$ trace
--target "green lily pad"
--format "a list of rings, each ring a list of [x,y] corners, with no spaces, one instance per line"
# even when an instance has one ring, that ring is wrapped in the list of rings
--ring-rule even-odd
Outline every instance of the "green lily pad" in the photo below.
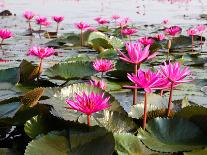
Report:
[[[57,117],[63,118],[64,120],[77,121],[83,123],[87,123],[85,115],[82,115],[81,113],[74,110],[70,110],[65,108],[67,106],[66,102],[66,98],[73,98],[74,94],[77,93],[82,93],[84,90],[87,94],[92,92],[100,93],[104,91],[100,89],[86,84],[74,84],[67,87],[62,88],[49,88],[45,90],[45,96],[51,97],[50,99],[42,101],[41,102],[54,106],[54,110],[50,112]],[[127,113],[124,110],[120,105],[120,104],[113,96],[106,92],[104,92],[106,96],[110,96],[110,101],[109,101],[112,106],[107,109],[103,111],[101,111],[95,114],[91,118],[91,124],[94,125],[98,125],[106,127],[109,130],[115,132],[119,132],[130,131],[135,130],[136,126],[132,119],[128,117]]]
[[[68,155],[69,151],[69,145],[68,141],[66,137],[52,134],[48,134],[48,135],[43,136],[30,142],[26,148],[25,153],[25,155],[34,155],[41,154],[60,155]]]
[[[145,145],[152,150],[162,152],[169,152],[174,153],[172,152],[190,151],[192,150],[201,148],[207,145],[207,141],[205,137],[206,137],[202,132],[196,125],[189,121],[184,119],[177,119],[179,118],[173,119],[160,118],[156,118],[153,120],[149,121],[146,127],[146,131],[140,128],[138,131],[138,137],[143,143]]]
[[[104,155],[109,155],[113,154],[114,150],[115,143],[114,141],[113,134],[108,132],[105,130],[101,128],[93,127],[95,128],[90,128],[86,129],[82,128],[79,129],[75,128],[70,128],[69,131],[57,132],[51,132],[46,135],[41,136],[35,139],[29,143],[26,149],[25,154],[26,155],[43,154],[48,153],[52,155],[66,155],[70,154],[77,155],[90,155],[92,154],[97,155],[95,154]],[[96,146],[95,150],[94,146]]]
[[[206,149],[191,151],[193,152],[184,152],[184,155],[206,155],[207,153],[207,149],[205,148]]]
[[[106,49],[106,50],[98,54],[100,55],[96,56],[99,58],[106,59],[112,59],[112,60],[116,58],[118,58],[118,54],[116,50],[114,49]]]
[[[92,60],[88,55],[84,54],[79,54],[78,56],[72,57],[65,60],[65,62],[72,61],[70,62],[75,61],[79,61],[83,62],[88,61],[92,61]]]
[[[140,141],[137,137],[131,134],[127,133],[123,133],[121,134],[114,134],[115,142],[115,151],[116,151],[118,155],[144,155],[147,154],[143,152]]]
[[[188,106],[182,109],[175,114],[175,117],[188,119],[189,120],[191,121],[200,127],[200,129],[206,133],[207,135],[207,108],[201,106],[195,105],[190,105],[192,106]]]
[[[57,64],[49,68],[45,71],[46,76],[47,76],[53,79],[64,80],[77,79],[82,78],[89,77],[95,74],[96,72],[92,67],[92,63],[90,62],[64,62]]]

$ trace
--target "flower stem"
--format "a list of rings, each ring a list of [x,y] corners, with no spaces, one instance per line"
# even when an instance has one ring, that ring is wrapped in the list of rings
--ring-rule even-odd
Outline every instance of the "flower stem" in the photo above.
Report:
[[[137,101],[137,88],[134,88],[133,101],[133,105],[136,105]],[[137,76],[137,72],[138,66],[139,65],[135,64],[134,69],[135,76]],[[136,87],[136,84],[135,85]]]
[[[167,117],[171,116],[170,115],[170,110],[172,105],[172,101],[173,89],[174,83],[172,81],[170,88],[170,93],[169,100],[167,113]]]
[[[202,45],[203,39],[202,32],[201,34],[201,38],[200,42],[201,48],[202,50]]]
[[[59,27],[59,23],[57,23],[56,32],[58,34]]]
[[[41,72],[42,64],[43,59],[40,59],[39,67],[38,71],[38,75],[37,79],[39,82]]]
[[[145,91],[144,98],[144,112],[143,125],[143,126],[144,131],[146,127],[147,115],[147,94]]]
[[[101,79],[103,79],[103,73],[105,72],[101,72]]]
[[[90,121],[90,115],[87,115],[87,123],[89,127],[91,126]]]
[[[129,39],[130,44],[132,42],[130,34],[128,37]]]
[[[0,45],[1,50],[2,48],[2,46],[4,39],[2,39]]]
[[[164,90],[162,89],[160,92],[160,95],[162,98]]]
[[[192,34],[192,51],[193,53],[194,45],[194,38]]]
[[[29,19],[28,24],[29,22],[29,28],[31,34],[32,32],[31,21]]]
[[[39,31],[42,31],[41,30],[41,26],[40,24]],[[41,32],[39,32],[39,33],[40,33]]]
[[[80,38],[80,44],[82,48],[83,45],[83,31],[81,29]]]

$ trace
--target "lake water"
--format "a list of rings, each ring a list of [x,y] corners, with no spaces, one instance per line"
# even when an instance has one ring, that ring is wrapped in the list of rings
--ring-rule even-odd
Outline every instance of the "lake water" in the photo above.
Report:
[[[145,23],[149,24],[154,23],[160,23],[164,18],[168,18],[172,24],[183,23],[190,23],[192,24],[197,23],[196,18],[202,13],[207,13],[207,0],[0,0],[0,10],[6,9],[10,10],[20,16],[24,10],[31,10],[35,12],[40,15],[48,16],[57,15],[64,15],[66,19],[66,22],[71,23],[82,20],[92,23],[94,17],[99,16],[109,17],[113,14],[117,14],[126,17],[130,17],[134,22],[142,24]]]

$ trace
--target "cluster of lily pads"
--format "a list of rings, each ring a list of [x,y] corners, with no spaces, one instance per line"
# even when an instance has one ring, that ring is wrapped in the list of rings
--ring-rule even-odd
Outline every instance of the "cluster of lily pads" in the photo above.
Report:
[[[181,26],[169,26],[167,19],[159,25],[159,33],[155,33],[151,36],[138,37],[137,35],[141,30],[131,23],[129,19],[114,15],[111,21],[101,17],[94,18],[98,25],[92,27],[84,22],[75,23],[75,27],[80,30],[80,34],[74,33],[68,33],[49,40],[44,47],[33,46],[25,55],[37,56],[41,61],[36,64],[23,59],[19,67],[0,70],[0,143],[2,154],[23,154],[27,155],[44,154],[64,155],[69,154],[85,155],[140,154],[162,154],[169,153],[189,155],[199,153],[206,154],[207,138],[207,108],[191,102],[185,95],[192,96],[196,94],[188,87],[188,83],[194,88],[201,83],[203,85],[207,84],[191,78],[184,79],[188,76],[193,76],[189,71],[196,69],[191,66],[201,66],[205,64],[205,60],[201,58],[202,45],[205,41],[203,34],[205,26],[200,24],[196,29],[202,28],[202,33],[196,35],[187,31],[189,35],[193,34],[193,39],[187,35],[181,35],[182,30]],[[43,69],[44,58],[58,55],[58,49],[71,50],[77,50],[84,53],[66,59],[49,68]],[[34,32],[31,27],[31,20],[34,16],[32,12],[26,11],[23,16],[28,20],[30,33]],[[57,25],[56,33],[60,26]],[[37,17],[38,21],[43,18]],[[123,96],[121,101],[119,96]],[[127,105],[125,100],[129,100]]]

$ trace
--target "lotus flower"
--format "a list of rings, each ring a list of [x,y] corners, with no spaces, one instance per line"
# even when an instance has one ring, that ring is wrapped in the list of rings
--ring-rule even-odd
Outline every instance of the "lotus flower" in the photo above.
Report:
[[[1,59],[0,58],[0,63],[9,62],[9,60]]]
[[[116,20],[120,18],[120,16],[118,15],[112,15],[112,17],[111,18],[116,21]]]
[[[143,49],[141,44],[137,42],[138,43],[127,43],[125,44],[127,52],[128,52],[128,56],[127,56],[124,54],[119,50],[117,51],[119,52],[121,56],[120,59],[121,59],[127,62],[132,63],[137,65],[140,64],[145,61],[151,59],[155,57],[157,53],[155,53],[150,55],[150,53],[149,49],[150,45],[148,45],[144,48]]]
[[[162,24],[168,24],[169,22],[169,20],[168,19],[164,19],[162,22]]]
[[[144,105],[144,114],[143,127],[145,130],[146,125],[147,113],[147,93],[151,93],[152,91],[153,90],[158,89],[162,89],[169,83],[164,79],[159,72],[154,73],[149,70],[145,72],[140,69],[139,68],[137,75],[134,74],[130,75],[129,73],[127,77],[129,78],[130,82],[131,81],[136,85],[134,86],[126,86],[129,88],[143,88],[145,90]]]
[[[31,11],[25,11],[23,14],[24,17],[29,21],[36,15]]]
[[[131,82],[132,81],[135,85],[136,83],[136,86],[128,86],[126,87],[133,88],[142,88],[144,89],[146,93],[150,93],[153,91],[151,90],[162,89],[166,87],[168,83],[159,72],[154,73],[149,70],[145,72],[140,69],[139,69],[137,73],[137,75],[133,74],[131,76],[128,72],[127,76]]]
[[[205,31],[206,27],[205,25],[198,25],[197,28],[198,32],[200,32],[201,38],[200,43],[202,49],[203,39],[203,32]]]
[[[31,22],[32,18],[33,20],[34,14],[32,11],[25,11],[23,14],[23,15],[27,20],[29,24],[29,30],[32,31]]]
[[[38,75],[39,73],[38,79],[38,81],[41,73],[41,71],[40,73],[42,67],[42,63],[43,59],[50,56],[55,54],[55,50],[53,48],[49,48],[45,47],[47,48],[39,47],[35,47],[35,46],[31,48],[30,47],[28,54],[29,55],[35,56],[39,58],[40,58],[39,68]]]
[[[75,23],[75,27],[81,31],[80,36],[80,45],[83,46],[83,39],[84,41],[83,35],[83,31],[90,27],[90,25],[84,22],[78,22],[80,23]]]
[[[157,53],[151,54],[150,56],[150,52],[149,49],[150,45],[148,45],[143,49],[141,44],[137,42],[138,43],[126,43],[126,49],[128,53],[128,56],[127,56],[120,51],[118,49],[118,51],[120,54],[121,55],[120,58],[121,59],[127,62],[134,64],[134,74],[137,75],[138,64],[140,66],[142,62],[143,62],[147,60],[151,59],[156,56]],[[133,100],[133,104],[135,105],[137,101],[137,88],[135,88],[134,91]]]
[[[122,34],[126,36],[130,36],[136,33],[138,31],[136,29],[132,28],[124,28],[126,29],[122,29],[121,32]]]
[[[192,40],[192,50],[193,52],[194,44],[194,37],[197,33],[197,29],[189,29],[186,31],[189,36],[191,36]]]
[[[165,39],[165,35],[163,34],[156,34],[155,37],[158,41],[161,41]]]
[[[181,69],[181,64],[179,62],[175,62],[173,65],[170,61],[169,64],[166,64],[166,62],[164,62],[164,66],[160,66],[160,69],[163,76],[164,77],[170,82],[170,94],[169,98],[168,109],[167,116],[169,116],[170,112],[170,110],[172,102],[172,95],[174,86],[176,86],[183,83],[189,82],[192,80],[185,80],[183,79],[190,75],[189,67],[185,67],[184,69]]]
[[[104,80],[91,80],[90,79],[89,84],[104,90],[108,87],[107,86]]]
[[[101,72],[102,72],[102,76],[103,76],[103,72],[105,72],[109,71],[113,69],[113,62],[111,60],[103,59],[96,59],[93,63],[93,67],[96,71]]]
[[[121,21],[116,24],[121,27],[122,30],[125,26],[127,26],[130,20],[127,16],[126,18],[122,19]]]
[[[105,25],[109,23],[109,20],[101,18],[101,20],[100,18],[97,22],[101,25]]]
[[[48,20],[46,19],[48,18],[39,16],[35,19],[37,24],[40,25],[39,32],[41,30],[41,26]]]
[[[101,18],[102,17],[98,17],[94,18],[95,21],[98,22]]]
[[[64,19],[64,17],[62,16],[52,16],[52,18],[55,22],[59,23],[63,21]]]
[[[39,57],[41,59],[43,59],[50,56],[55,54],[55,50],[52,48],[45,47],[47,48],[40,47],[37,47],[33,46],[35,47],[30,48],[28,54],[29,55],[31,55]]]
[[[0,47],[2,47],[3,41],[11,37],[12,36],[12,32],[6,29],[0,29],[0,36],[1,40]]]
[[[94,113],[101,111],[110,107],[109,101],[110,97],[108,97],[104,98],[104,93],[98,94],[96,94],[93,92],[88,95],[84,92],[81,95],[77,94],[75,95],[74,100],[66,99],[66,103],[71,107],[66,107],[67,109],[71,109],[76,110],[83,113],[87,115],[88,121],[88,126],[90,126],[90,116]]]
[[[148,45],[152,45],[154,42],[155,41],[151,38],[145,37],[143,37],[137,40],[142,44],[146,46]]]
[[[58,35],[59,25],[64,19],[64,17],[62,16],[52,16],[52,18],[57,24],[56,31]]]
[[[174,37],[176,35],[181,33],[181,28],[178,26],[173,26],[164,30],[165,33]]]
[[[85,22],[78,22],[80,23],[75,23],[75,27],[81,30],[85,30],[91,26]]]
[[[193,36],[197,34],[197,30],[195,29],[189,29],[186,31],[189,36]]]

